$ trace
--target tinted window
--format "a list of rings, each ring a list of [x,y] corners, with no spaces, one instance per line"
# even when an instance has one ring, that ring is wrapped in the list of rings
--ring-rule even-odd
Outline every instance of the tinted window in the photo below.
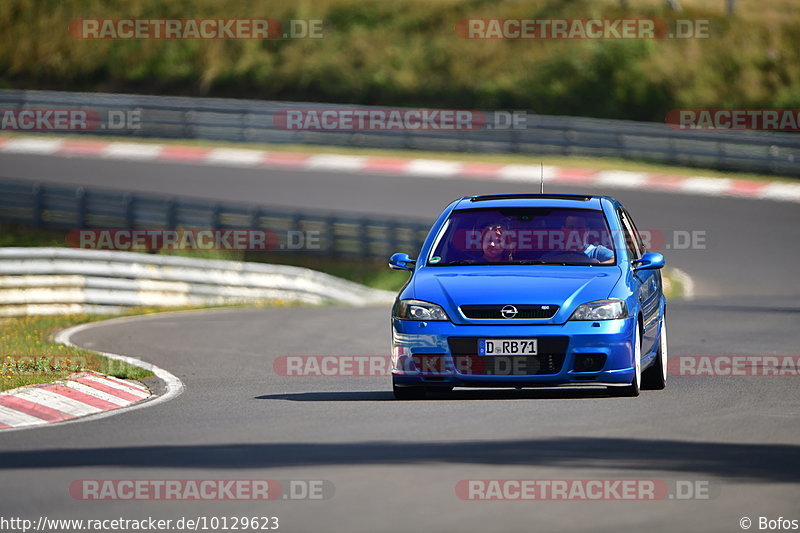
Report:
[[[637,237],[630,220],[627,215],[627,213],[620,209],[618,212],[623,228],[626,248],[631,259],[638,259],[642,254],[641,242]]]
[[[507,208],[503,209],[477,209],[454,211],[443,228],[428,259],[428,266],[447,266],[473,264],[615,264],[616,257],[613,243],[604,214],[601,210],[558,208]]]
[[[640,253],[643,254],[647,251],[643,241],[636,225],[633,219],[627,210],[623,208],[622,210],[631,226],[633,234],[637,242]]]

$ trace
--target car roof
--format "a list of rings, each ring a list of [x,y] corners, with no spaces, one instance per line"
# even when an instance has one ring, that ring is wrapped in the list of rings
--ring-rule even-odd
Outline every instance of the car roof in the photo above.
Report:
[[[570,194],[551,194],[518,193],[510,194],[481,195],[461,198],[453,210],[511,207],[558,207],[592,209],[602,209],[602,200],[607,200],[615,204],[619,203],[612,198],[605,196]]]

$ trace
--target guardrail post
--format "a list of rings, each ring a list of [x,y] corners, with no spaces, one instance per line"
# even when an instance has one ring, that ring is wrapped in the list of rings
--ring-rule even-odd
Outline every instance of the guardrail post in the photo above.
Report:
[[[87,212],[87,192],[82,186],[76,190],[76,210],[75,225],[76,229],[84,229],[86,224]]]
[[[564,136],[567,141],[569,141],[562,146],[562,154],[567,156],[572,155],[573,148],[575,140],[575,132],[571,130],[564,130]]]
[[[769,159],[769,172],[772,174],[778,174],[779,169],[778,167],[781,157],[780,150],[778,146],[774,145],[770,145],[768,149]]]
[[[216,230],[220,229],[221,223],[221,214],[222,210],[219,204],[215,204],[211,212],[211,229]]]
[[[510,152],[515,153],[520,153],[520,132],[516,130],[512,130],[511,135]]]
[[[37,184],[33,186],[33,226],[40,229],[43,225],[43,221],[42,216],[44,200],[44,189],[41,185]]]
[[[194,136],[193,125],[194,127],[194,120],[193,116],[195,110],[191,109],[182,113],[183,129],[185,138],[193,138]]]
[[[251,229],[260,229],[261,208],[253,208],[250,217],[251,221],[250,223]]]
[[[124,219],[125,227],[129,229],[134,229],[136,220],[135,213],[135,197],[129,193],[125,193],[122,198],[123,206]]]
[[[325,221],[325,225],[327,237],[324,249],[327,255],[336,255],[336,250],[337,248],[335,226],[336,222],[336,218],[330,215]]]
[[[177,200],[173,198],[168,201],[167,208],[167,229],[172,230],[177,229]]]
[[[676,148],[676,141],[675,137],[671,136],[668,139],[668,157],[667,161],[670,163],[676,163],[678,159],[678,152]]]
[[[302,231],[302,216],[299,212],[295,212],[291,215],[290,228],[288,229],[295,231]]]
[[[399,252],[398,245],[397,235],[398,227],[396,223],[392,222],[387,222],[387,240],[388,252],[390,255],[394,253]]]
[[[361,258],[366,258],[370,256],[370,249],[371,239],[369,233],[369,228],[370,222],[368,218],[362,218],[359,222],[358,226],[359,236],[359,254]]]

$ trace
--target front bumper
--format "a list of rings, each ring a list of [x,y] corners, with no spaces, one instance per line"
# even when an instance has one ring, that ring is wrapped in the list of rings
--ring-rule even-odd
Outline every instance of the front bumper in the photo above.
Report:
[[[570,321],[560,325],[457,325],[450,322],[426,322],[392,319],[392,374],[395,386],[465,387],[608,386],[625,386],[630,384],[634,376],[633,345],[635,318],[605,321]],[[501,365],[487,357],[463,351],[475,339],[489,339],[494,338],[536,338],[544,349],[533,360],[533,370],[528,366]],[[586,372],[584,363],[588,359],[600,364]],[[491,373],[484,373],[485,365],[494,365]]]

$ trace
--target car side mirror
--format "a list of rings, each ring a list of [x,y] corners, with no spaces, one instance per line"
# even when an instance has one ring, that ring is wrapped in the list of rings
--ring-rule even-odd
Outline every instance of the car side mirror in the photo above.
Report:
[[[641,258],[632,262],[632,264],[634,271],[645,270],[654,270],[663,268],[665,265],[665,258],[661,253],[649,252],[644,254]]]
[[[408,254],[404,253],[396,253],[391,256],[388,264],[391,269],[398,270],[413,271],[416,263],[416,260],[410,258]]]

